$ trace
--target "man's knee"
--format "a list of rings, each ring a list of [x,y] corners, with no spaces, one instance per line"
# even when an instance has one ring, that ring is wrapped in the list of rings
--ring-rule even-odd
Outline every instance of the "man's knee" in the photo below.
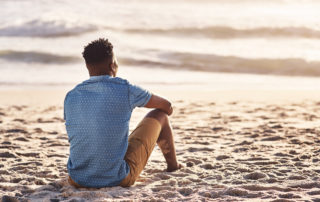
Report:
[[[146,117],[153,118],[159,121],[161,125],[163,125],[167,123],[168,121],[168,115],[164,112],[163,111],[158,109],[153,109],[155,110],[151,110],[146,116]]]

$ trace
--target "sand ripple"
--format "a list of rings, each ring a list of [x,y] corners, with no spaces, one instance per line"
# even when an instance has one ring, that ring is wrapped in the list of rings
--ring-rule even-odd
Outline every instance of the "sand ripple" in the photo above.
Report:
[[[175,136],[178,159],[185,167],[174,173],[163,172],[166,166],[160,151],[157,147],[135,186],[128,188],[115,187],[96,189],[76,189],[68,184],[66,180],[67,173],[66,168],[69,147],[62,117],[62,107],[52,106],[43,107],[27,106],[0,106],[0,195],[3,201],[104,201],[117,200],[195,201],[238,201],[247,200],[258,201],[262,200],[273,201],[320,201],[320,126],[320,104],[315,102],[293,103],[285,106],[274,104],[250,103],[233,102],[229,103],[197,103],[178,101],[172,120]],[[138,123],[137,115],[132,118],[133,123]],[[145,111],[138,111],[137,114],[142,116]]]

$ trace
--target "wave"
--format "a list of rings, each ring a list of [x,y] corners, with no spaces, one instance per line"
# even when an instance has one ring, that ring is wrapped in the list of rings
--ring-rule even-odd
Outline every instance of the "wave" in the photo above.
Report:
[[[17,51],[8,50],[4,51],[0,51],[0,59],[6,60],[9,61],[17,62],[38,63],[46,63],[44,64],[53,63],[59,64],[66,63],[74,63],[79,61],[80,60],[78,57],[68,56],[54,55],[56,54],[47,53],[32,51]]]
[[[32,82],[24,81],[15,81],[9,82],[11,81],[5,82],[0,81],[0,86],[22,86],[22,84],[25,88],[26,86],[33,87],[38,85],[41,84],[41,86],[64,86],[69,85],[71,86],[76,84],[73,82],[64,82],[58,81],[60,82],[54,81],[50,82],[36,81],[33,80]]]
[[[310,77],[320,76],[320,62],[308,62],[303,59],[296,58],[280,59],[267,59],[263,58],[257,59],[252,59],[230,56],[222,56],[206,54],[178,53],[171,53],[163,56],[163,61],[140,60],[129,58],[119,58],[120,65],[121,64],[136,66],[153,66],[165,68],[186,69],[200,71],[220,72],[229,73],[238,73],[261,74],[275,75],[298,76],[312,76]]]
[[[98,28],[97,26],[89,24],[85,24],[77,22],[71,22],[52,20],[30,20],[22,23],[0,27],[0,36],[12,36],[25,37],[23,36],[30,37],[61,37],[66,36],[79,35],[97,30]]]
[[[273,75],[302,76],[320,76],[320,61],[309,62],[303,59],[298,58],[276,59],[270,59],[264,58],[252,59],[233,56],[222,56],[210,54],[182,53],[183,52],[172,52],[168,53],[162,53],[160,58],[156,60],[150,58],[143,59],[139,59],[128,57],[120,57],[118,58],[120,65],[132,66],[136,66],[168,68],[202,71],[216,72],[233,73],[266,74]],[[0,59],[12,62],[37,63],[50,64],[68,64],[81,62],[81,57],[65,56],[47,53],[32,51],[16,51],[8,50],[6,51],[0,51]]]
[[[0,36],[27,37],[59,37],[81,35],[90,32],[96,31],[102,28],[106,29],[131,33],[150,34],[170,35],[197,36],[201,36],[220,39],[237,38],[267,37],[290,37],[313,38],[320,38],[320,30],[313,29],[305,27],[259,27],[255,28],[241,29],[225,26],[193,27],[161,28],[145,29],[147,28],[133,28],[125,29],[107,26],[103,27],[96,25],[76,21],[54,20],[46,20],[44,19],[40,20],[36,19],[34,20],[30,20],[22,23],[0,27]]]
[[[162,34],[181,35],[188,36],[192,35],[197,36],[203,36],[213,38],[227,39],[228,38],[241,38],[264,37],[289,37],[312,38],[320,38],[320,30],[316,30],[304,27],[263,27],[244,29],[238,29],[226,26],[213,26],[209,27],[198,28],[194,27],[177,28],[161,29],[124,29],[121,31],[132,33],[155,34],[159,34],[164,35]]]

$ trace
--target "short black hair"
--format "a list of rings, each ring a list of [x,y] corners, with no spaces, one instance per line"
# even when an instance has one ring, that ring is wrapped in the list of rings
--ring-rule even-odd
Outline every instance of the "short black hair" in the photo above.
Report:
[[[84,59],[85,59],[86,64],[98,64],[106,61],[110,63],[112,63],[113,57],[114,56],[113,51],[113,45],[107,40],[109,39],[100,38],[91,42],[86,46],[85,45],[84,50],[82,54]]]

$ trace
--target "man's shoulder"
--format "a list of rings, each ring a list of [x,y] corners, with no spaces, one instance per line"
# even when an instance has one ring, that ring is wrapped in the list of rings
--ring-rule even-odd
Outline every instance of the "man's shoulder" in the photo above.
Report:
[[[70,97],[75,90],[76,87],[73,88],[73,89],[67,92],[64,100],[64,104],[66,104],[68,97]]]
[[[124,85],[128,85],[129,83],[129,81],[120,77],[112,77],[107,80],[109,81],[117,84]]]
[[[82,82],[76,85],[74,88],[67,92],[66,97],[70,96],[77,93],[78,92],[82,90],[86,89],[92,85],[101,83],[102,84],[106,84],[110,83],[122,86],[126,86],[130,85],[130,82],[127,80],[120,77],[108,77],[110,78],[105,78],[101,80],[97,81],[93,81],[89,79]]]
[[[75,86],[70,90],[66,93],[65,100],[66,102],[66,99],[74,94],[76,94],[79,89],[81,89],[85,81],[84,81],[80,83]]]

